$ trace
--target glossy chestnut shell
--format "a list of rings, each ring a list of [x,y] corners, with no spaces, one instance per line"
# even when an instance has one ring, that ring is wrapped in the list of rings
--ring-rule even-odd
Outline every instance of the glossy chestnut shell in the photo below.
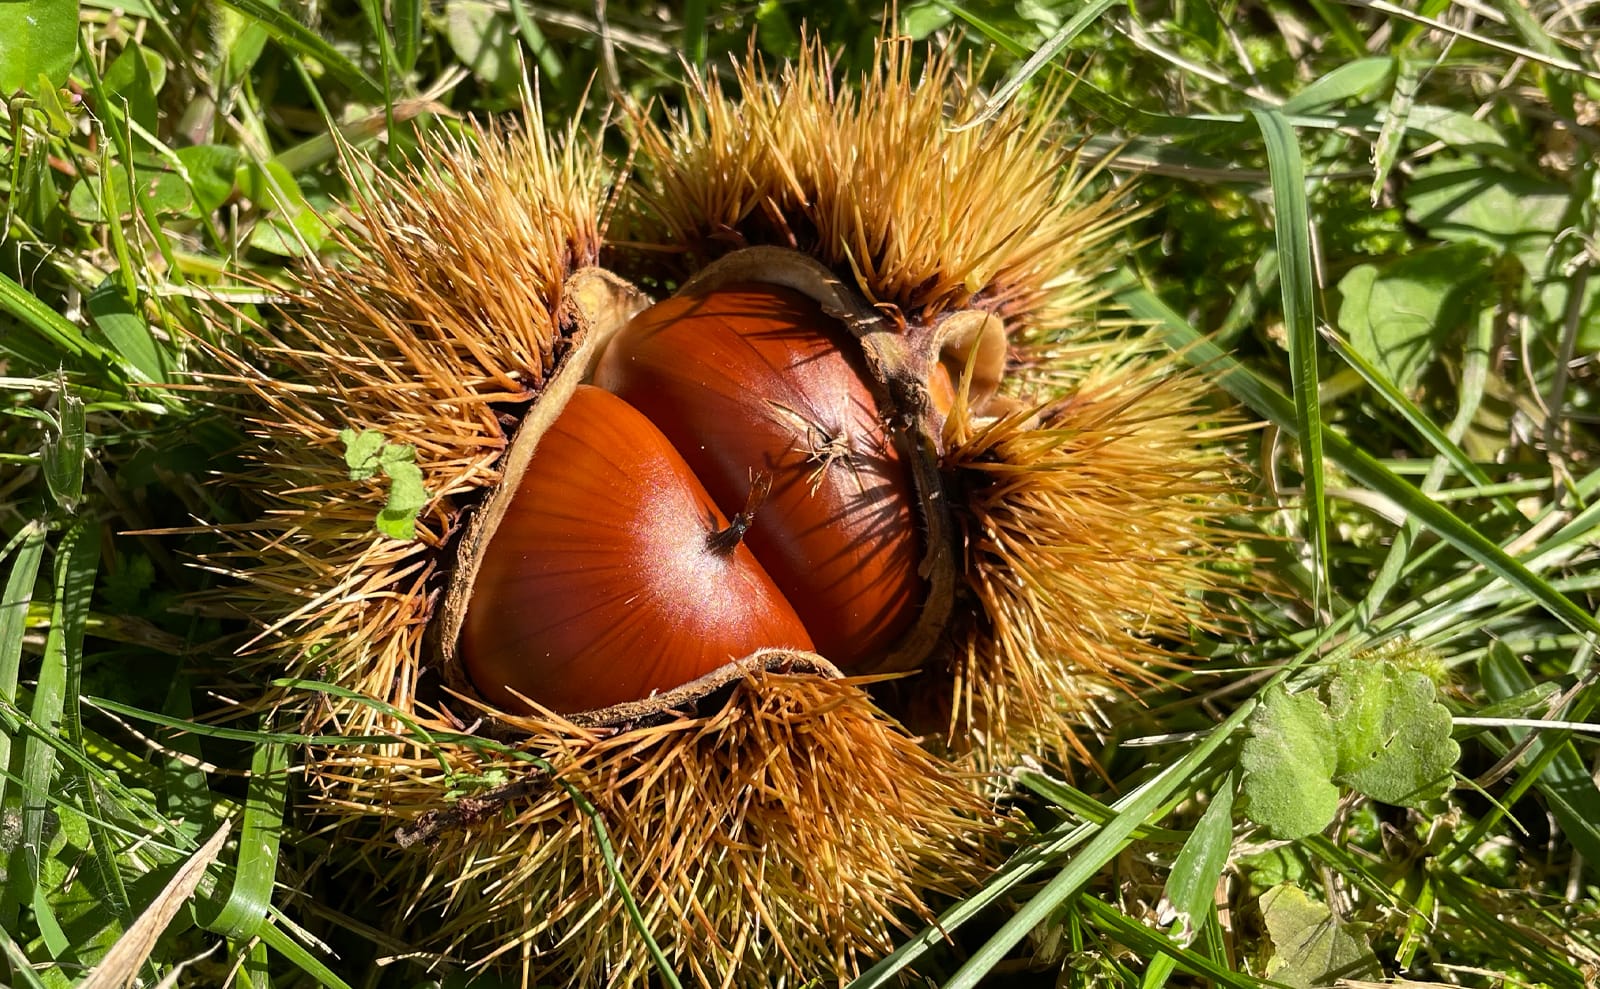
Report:
[[[912,477],[885,428],[856,341],[808,295],[769,283],[737,283],[666,300],[637,315],[610,343],[596,371],[594,383],[628,400],[664,432],[725,513],[738,510],[757,471],[771,474],[771,491],[746,541],[803,621],[821,654],[845,670],[885,652],[910,626],[927,591],[918,569],[924,553]]]
[[[813,648],[805,627],[746,546],[711,539],[730,522],[659,430],[624,401],[595,387],[580,386],[540,441],[507,512],[481,559],[459,646],[469,676],[485,698],[505,711],[526,712],[530,707],[519,695],[561,714],[598,709],[673,689],[764,647]]]

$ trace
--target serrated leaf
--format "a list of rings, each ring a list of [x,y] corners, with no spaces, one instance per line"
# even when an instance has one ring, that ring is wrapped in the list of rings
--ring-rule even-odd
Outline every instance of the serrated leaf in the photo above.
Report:
[[[25,90],[37,95],[40,90],[59,87],[65,83],[76,55],[78,8],[76,0],[3,0],[0,4],[0,97],[8,98],[18,90]],[[42,75],[47,85],[40,85]]]
[[[1277,839],[1295,839],[1320,832],[1334,819],[1340,791],[1331,781],[1336,765],[1336,750],[1332,741],[1333,727],[1328,711],[1314,693],[1289,694],[1281,685],[1268,689],[1249,721],[1250,735],[1241,748],[1240,764],[1244,772],[1242,786],[1248,818],[1267,828]]]
[[[381,472],[388,478],[390,485],[386,504],[377,517],[376,526],[380,532],[392,538],[406,540],[415,538],[415,517],[428,500],[421,470],[415,463],[416,452],[414,446],[387,443],[380,431],[343,429],[339,435],[346,448],[345,459],[351,480],[365,480]]]
[[[406,540],[415,539],[415,517],[428,500],[428,494],[424,486],[421,471],[414,463],[407,461],[385,462],[384,469],[390,480],[390,492],[385,508],[380,512],[376,524],[379,531],[392,538]]]
[[[1285,885],[1268,890],[1260,899],[1259,903],[1275,953],[1267,968],[1267,976],[1274,981],[1302,989],[1333,984],[1339,980],[1357,980],[1377,976],[1381,971],[1378,961],[1365,941],[1352,934],[1349,928],[1338,923],[1326,906],[1310,899],[1304,891],[1295,886]]]
[[[1422,672],[1401,670],[1390,662],[1359,659],[1341,665],[1328,684],[1329,707],[1337,734],[1339,756],[1335,779],[1374,799],[1399,806],[1413,806],[1442,795],[1449,787],[1452,768],[1460,756],[1459,745],[1451,738],[1452,716],[1438,700],[1436,686]]]
[[[351,480],[364,480],[375,476],[380,468],[380,454],[386,442],[382,433],[375,430],[364,430],[359,433],[352,429],[342,429],[339,435],[346,448],[344,458]]]
[[[391,444],[384,445],[379,454],[379,462],[387,468],[391,465],[414,462],[416,458],[415,447],[407,444]]]

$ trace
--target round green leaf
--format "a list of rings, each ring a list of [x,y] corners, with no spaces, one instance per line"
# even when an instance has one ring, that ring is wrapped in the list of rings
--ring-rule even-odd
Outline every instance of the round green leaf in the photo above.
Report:
[[[78,15],[78,0],[0,0],[0,95],[9,96],[20,89],[35,95],[43,88],[57,88],[65,83],[75,58]]]
[[[196,203],[202,213],[209,213],[220,207],[232,193],[235,187],[235,175],[241,159],[240,151],[231,147],[207,144],[178,149],[176,153],[188,173]]]

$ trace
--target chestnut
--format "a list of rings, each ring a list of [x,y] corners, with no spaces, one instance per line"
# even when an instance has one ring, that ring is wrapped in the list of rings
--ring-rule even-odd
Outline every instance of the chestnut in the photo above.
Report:
[[[742,504],[754,472],[770,473],[771,487],[760,521],[748,534],[748,544],[804,622],[821,654],[846,670],[884,654],[910,626],[927,592],[918,570],[924,554],[911,472],[885,430],[856,340],[808,295],[771,283],[735,283],[668,299],[640,313],[611,340],[595,371],[594,382],[638,408],[668,437],[725,513]]]
[[[529,712],[528,699],[561,714],[599,709],[671,690],[766,646],[810,650],[813,643],[795,612],[738,536],[749,517],[733,526],[661,432],[622,399],[590,386],[579,386],[541,440],[480,563],[462,631],[461,655],[472,681],[487,700],[505,711]]]

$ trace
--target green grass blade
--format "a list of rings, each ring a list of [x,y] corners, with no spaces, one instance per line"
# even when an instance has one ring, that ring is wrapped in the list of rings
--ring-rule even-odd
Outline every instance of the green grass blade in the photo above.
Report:
[[[114,776],[106,776],[101,781],[119,809],[140,823],[129,827],[96,812],[95,821],[110,832],[120,835],[130,843],[142,842],[156,851],[177,856],[192,850],[196,842],[161,817],[159,810],[145,796],[120,785]],[[46,732],[10,705],[0,705],[0,724],[19,735],[25,734],[54,749],[58,759],[73,771],[93,773],[102,769],[80,750],[64,744],[56,732]],[[55,791],[47,791],[43,796],[47,805],[58,810],[64,809],[88,817],[88,811],[78,803]],[[159,833],[152,833],[147,822],[158,822]],[[20,783],[22,777],[8,776],[12,783]]]
[[[1394,74],[1395,66],[1393,59],[1382,57],[1360,58],[1342,65],[1306,86],[1279,107],[1279,112],[1290,115],[1318,110],[1332,104],[1363,96],[1381,86]]]
[[[1487,383],[1494,330],[1489,320],[1478,319],[1472,327],[1464,347],[1456,412],[1449,427],[1443,434],[1454,446],[1470,429],[1481,408]],[[1399,583],[1411,558],[1421,526],[1415,519],[1408,519],[1394,540],[1383,563],[1378,569],[1358,609],[1365,619],[1378,614],[1389,594]],[[1441,456],[1434,459],[1420,485],[1421,490],[1436,498],[1446,497],[1438,490],[1445,477],[1448,459]],[[1548,487],[1548,482],[1534,481],[1534,487],[1524,492],[1495,490],[1494,484],[1476,484],[1481,497],[1493,498],[1508,514],[1516,510],[1504,495],[1515,493],[1531,493]],[[1431,418],[1422,415],[1423,420],[1431,426]],[[1342,337],[1335,346],[1344,347]]]
[[[1480,486],[1490,486],[1493,482],[1481,466],[1445,434],[1432,419],[1407,398],[1380,370],[1353,348],[1341,334],[1329,328],[1324,330],[1323,337],[1339,357],[1355,370],[1380,397],[1406,420],[1428,444],[1466,479]],[[1517,512],[1515,506],[1509,499],[1502,497],[1495,500],[1498,507],[1509,513]]]
[[[165,729],[158,729],[155,734],[165,750],[157,763],[159,770],[158,792],[163,812],[170,818],[182,822],[179,826],[196,839],[207,821],[213,820],[214,802],[205,772],[200,767],[202,749],[199,736],[185,727],[193,722],[190,677],[181,673],[175,676],[169,689],[162,713],[170,717],[174,723]]]
[[[394,55],[399,73],[403,78],[415,68],[420,49],[422,34],[422,0],[393,0],[390,6],[393,21]]]
[[[1010,892],[1102,830],[1099,824],[1088,821],[1059,826],[1039,841],[1019,852],[991,877],[985,888],[942,913],[935,924],[907,941],[849,985],[849,989],[880,989],[901,984],[899,974],[926,952],[946,943],[954,930],[997,903],[1003,903]],[[1173,798],[1183,786],[1200,778],[1202,760],[1246,719],[1255,706],[1253,699],[1216,727],[1200,746],[1122,797],[1110,808],[1116,812],[1116,826],[1131,836],[1137,828],[1148,826],[1146,818]],[[1263,687],[1282,681],[1319,653],[1336,636],[1344,633],[1354,616],[1348,612],[1312,634],[1296,657],[1283,665]],[[1331,661],[1356,651],[1355,643],[1343,643],[1327,657]],[[1137,811],[1139,820],[1123,823]],[[1075,854],[1074,862],[1087,855],[1087,851]]]
[[[1317,351],[1317,331],[1314,308],[1315,274],[1312,264],[1309,211],[1302,158],[1294,130],[1282,113],[1270,110],[1252,111],[1264,137],[1272,183],[1283,312],[1289,341],[1292,388],[1298,435],[1301,439],[1305,492],[1305,507],[1319,595],[1329,590],[1327,567],[1328,533]]]
[[[339,977],[302,945],[294,940],[275,923],[261,925],[256,934],[264,944],[316,981],[316,985],[332,989],[353,989],[350,985]],[[273,913],[275,918],[281,915],[274,909]]]
[[[1535,775],[1535,786],[1545,798],[1564,835],[1589,862],[1600,862],[1600,793],[1591,774],[1573,746],[1568,731],[1541,732],[1529,745],[1524,757],[1531,765],[1524,771]],[[1486,691],[1493,700],[1504,700],[1532,689],[1534,682],[1518,658],[1502,646],[1492,649],[1480,665]],[[1512,727],[1505,730],[1514,742],[1521,742],[1529,733],[1529,729]],[[1576,710],[1570,714],[1572,720],[1583,720],[1587,712]],[[1534,774],[1534,767],[1543,762],[1543,771]],[[1509,746],[1496,746],[1503,753]]]
[[[1368,50],[1366,40],[1353,20],[1340,3],[1330,0],[1309,0],[1309,5],[1327,25],[1333,38],[1338,41],[1348,54],[1358,58],[1366,54]]]
[[[1175,860],[1166,882],[1165,897],[1178,916],[1169,935],[1181,945],[1187,945],[1195,939],[1209,918],[1218,883],[1233,845],[1232,817],[1234,778],[1230,772],[1216,788],[1211,801]],[[1142,982],[1142,989],[1158,989],[1165,984],[1179,962],[1171,953],[1163,953],[1151,961]]]
[[[1517,923],[1507,923],[1504,914],[1486,904],[1497,902],[1503,891],[1496,889],[1484,889],[1471,878],[1436,869],[1433,873],[1441,888],[1440,899],[1448,902],[1460,915],[1462,924],[1469,930],[1492,931],[1497,939],[1497,960],[1500,965],[1527,967],[1535,981],[1517,980],[1524,985],[1579,987],[1590,980],[1540,936]]]
[[[9,973],[18,979],[18,989],[50,989],[34,970],[34,965],[4,927],[0,925],[0,951],[9,963]]]
[[[706,32],[708,7],[708,0],[686,0],[683,9],[683,40],[682,47],[685,58],[689,64],[697,69],[704,65],[707,54],[707,36]]]
[[[580,811],[590,818],[604,866],[631,922],[637,935],[641,937],[656,969],[656,976],[667,989],[682,989],[670,962],[652,934],[649,922],[645,917],[620,867],[609,832],[599,811],[575,788],[567,784],[563,784]]]
[[[68,595],[78,596],[79,590],[67,586],[67,575],[93,566],[93,554],[86,564],[82,558],[87,553],[98,554],[98,531],[91,522],[82,519],[64,534],[56,547],[55,572],[56,601],[53,606],[52,626],[47,636],[30,713],[31,721],[49,735],[34,735],[27,740],[22,752],[20,838],[12,853],[7,880],[7,898],[13,906],[33,906],[39,877],[45,819],[51,800],[51,785],[57,764],[57,741],[52,735],[60,735],[68,687],[68,632],[63,619],[64,603]]]
[[[347,736],[343,735],[307,735],[299,733],[241,729],[203,723],[195,723],[169,712],[161,713],[150,711],[101,697],[86,697],[84,702],[103,711],[181,732],[192,736],[244,742],[268,741],[285,745],[390,744],[403,737],[398,735]],[[425,741],[432,740],[428,736],[418,734],[416,738]]]
[[[1009,32],[959,4],[953,3],[948,0],[935,0],[936,3],[976,30],[989,42],[1013,57],[1024,58],[1030,55],[1028,48],[1013,38]]]
[[[1109,905],[1090,897],[1083,897],[1076,906],[1099,926],[1109,931],[1116,940],[1136,948],[1142,957],[1155,957],[1150,967],[1182,968],[1190,973],[1212,981],[1216,984],[1234,989],[1259,989],[1260,981],[1250,976],[1233,971],[1186,947],[1176,944],[1164,936]]]
[[[18,699],[16,695],[27,616],[46,546],[46,528],[42,522],[34,521],[25,526],[8,550],[11,557],[11,566],[0,601],[0,700],[14,705]],[[12,736],[7,732],[0,732],[0,770],[11,765]],[[0,776],[0,806],[4,806],[4,799],[7,781]]]
[[[1321,436],[1331,458],[1353,477],[1390,500],[1471,559],[1536,600],[1574,631],[1600,638],[1600,621],[1433,499],[1396,474],[1350,440],[1324,426]],[[1171,347],[1193,365],[1206,371],[1218,384],[1246,406],[1296,436],[1299,425],[1294,404],[1269,383],[1209,341],[1149,291],[1142,287],[1118,289],[1116,297],[1133,315],[1164,327]]]
[[[64,357],[76,358],[87,363],[80,366],[79,370],[87,370],[91,364],[97,364],[109,369],[124,371],[120,360],[109,351],[84,337],[76,326],[46,306],[19,284],[0,272],[0,309],[9,313],[44,341],[56,349]]]
[[[225,820],[201,848],[188,857],[173,877],[106,954],[79,989],[116,989],[135,982],[161,935],[185,903],[189,901],[225,842],[231,823]]]
[[[1384,188],[1403,147],[1418,85],[1417,69],[1409,59],[1396,58],[1396,78],[1381,130],[1375,143],[1373,154],[1374,174],[1369,190],[1369,200],[1375,204],[1379,202]]]
[[[1032,930],[1047,918],[1068,898],[1078,891],[1131,841],[1135,829],[1145,824],[1170,797],[1198,775],[1201,765],[1229,738],[1255,708],[1254,702],[1245,702],[1195,747],[1159,777],[1160,785],[1150,785],[1097,834],[1044,888],[1021,907],[947,982],[945,989],[972,989]]]
[[[270,6],[261,0],[220,0],[227,6],[254,20],[264,28],[270,36],[292,54],[313,59],[321,63],[331,75],[350,88],[361,98],[376,106],[385,102],[385,89],[355,63],[314,32],[285,13]]]
[[[511,0],[510,7],[523,44],[535,58],[543,81],[559,86],[565,77],[565,65],[559,51],[550,42],[528,11],[525,0]]]
[[[996,903],[1006,902],[1006,896],[1021,883],[1044,868],[1052,860],[1077,847],[1094,835],[1099,826],[1089,822],[1064,824],[1046,834],[1041,842],[1018,853],[992,877],[984,889],[948,909],[933,926],[906,942],[850,984],[848,989],[883,989],[904,984],[901,972],[927,951],[945,942],[953,931]],[[1166,778],[1161,776],[1130,794],[1119,806],[1138,797]]]
[[[1117,811],[1063,781],[1034,770],[1024,769],[1015,774],[1016,782],[1022,787],[1051,802],[1078,819],[1097,825],[1107,824],[1117,816]],[[1134,833],[1135,839],[1173,843],[1183,843],[1189,836],[1186,832],[1141,825]]]
[[[100,557],[100,529],[93,521],[83,527],[81,535],[57,559],[56,598],[52,611],[50,636],[47,640],[47,654],[59,633],[64,670],[61,733],[64,746],[86,755],[81,717],[80,686],[83,663],[83,646]],[[75,782],[71,798],[88,823],[93,853],[86,864],[94,869],[113,914],[123,926],[133,921],[133,913],[118,861],[117,845],[102,822],[103,790],[99,779],[105,774],[92,768],[94,764],[86,759],[71,761],[62,774]]]
[[[1050,38],[1024,62],[986,102],[983,109],[976,117],[961,124],[956,129],[970,129],[994,118],[1027,84],[1065,49],[1081,32],[1115,4],[1117,0],[1090,0]]]
[[[166,276],[176,285],[186,285],[186,279],[150,196],[141,195],[132,135],[136,125],[119,103],[107,96],[87,31],[79,32],[80,60],[96,101],[110,112],[100,131],[110,139],[103,158],[101,192],[110,221],[105,225],[119,260],[119,270],[127,312],[110,330],[96,315],[97,323],[115,348],[131,334],[151,332],[139,310],[139,271],[148,269],[148,263],[142,256],[136,261],[130,249],[115,204],[118,192],[110,163],[109,147],[114,146],[124,168],[131,211],[143,219],[142,230],[152,239],[165,264]],[[140,370],[140,365],[124,354],[124,369],[138,372],[142,380],[161,381],[165,378]],[[176,155],[148,133],[144,133],[152,147],[176,161]],[[162,391],[155,393],[160,402],[177,404],[177,393]],[[183,337],[169,325],[165,328],[176,349]],[[187,303],[176,295],[167,301],[186,311]],[[173,366],[177,365],[176,352],[164,361]],[[151,337],[147,343],[160,352],[161,346]],[[165,308],[158,311],[166,318]]]
[[[215,913],[200,920],[206,929],[235,940],[246,940],[259,934],[270,910],[288,789],[287,776],[289,748],[281,744],[262,742],[257,745],[252,757],[251,778],[239,834],[237,863],[232,870],[233,880],[227,898]]]

